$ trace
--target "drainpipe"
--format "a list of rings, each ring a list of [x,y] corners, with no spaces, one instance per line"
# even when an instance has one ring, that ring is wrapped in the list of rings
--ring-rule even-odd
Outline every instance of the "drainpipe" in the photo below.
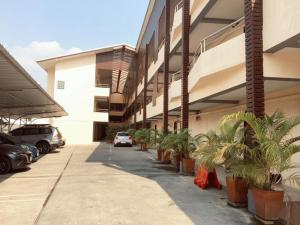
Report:
[[[189,64],[189,44],[190,22],[190,0],[183,0],[182,17],[182,73],[181,82],[182,86],[181,93],[181,117],[182,129],[188,128],[189,126],[188,121],[189,123],[189,99],[188,86]]]
[[[165,40],[164,59],[164,74],[163,99],[163,131],[166,135],[168,132],[168,109],[169,93],[168,95],[169,87],[169,62],[170,42],[170,0],[166,0],[165,13]]]

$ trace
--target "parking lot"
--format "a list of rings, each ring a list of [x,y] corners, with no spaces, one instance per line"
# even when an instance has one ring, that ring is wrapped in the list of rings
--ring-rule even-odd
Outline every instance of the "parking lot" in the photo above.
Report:
[[[45,155],[35,163],[30,165],[30,169],[0,176],[0,212],[1,224],[10,225],[27,225],[40,224],[63,225],[76,224],[81,225],[104,224],[190,224],[255,224],[248,213],[227,206],[224,200],[225,192],[212,189],[207,191],[203,191],[193,185],[193,178],[177,175],[169,165],[161,165],[153,163],[155,156],[154,151],[142,152],[132,148],[115,148],[111,145],[105,144],[96,144],[84,146],[67,146]]]

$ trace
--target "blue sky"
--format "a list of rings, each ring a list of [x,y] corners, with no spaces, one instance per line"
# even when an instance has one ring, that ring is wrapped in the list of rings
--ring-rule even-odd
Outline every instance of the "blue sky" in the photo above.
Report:
[[[95,48],[108,45],[123,43],[127,43],[135,46],[140,30],[146,10],[148,4],[148,0],[11,0],[1,1],[0,28],[0,41],[32,75],[35,79],[45,87],[45,73],[33,62],[38,59]]]

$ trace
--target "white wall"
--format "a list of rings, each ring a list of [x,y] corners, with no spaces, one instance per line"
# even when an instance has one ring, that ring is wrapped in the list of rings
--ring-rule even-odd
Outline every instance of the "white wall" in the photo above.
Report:
[[[263,4],[264,9],[263,13],[264,19],[263,28],[264,50],[267,50],[296,35],[300,33],[300,0],[265,0]]]
[[[108,122],[108,113],[99,113],[94,112],[94,96],[109,96],[109,89],[105,88],[95,88],[95,67],[96,57],[95,55],[85,56],[59,62],[55,66],[55,72],[54,95],[55,100],[65,108],[69,115],[69,116],[54,119],[54,125],[59,127],[68,144],[88,144],[93,142],[93,121]],[[65,81],[65,90],[57,89],[57,80]]]

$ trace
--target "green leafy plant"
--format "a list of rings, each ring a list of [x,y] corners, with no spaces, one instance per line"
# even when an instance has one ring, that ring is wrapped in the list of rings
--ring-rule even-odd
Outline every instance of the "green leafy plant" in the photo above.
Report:
[[[164,140],[167,135],[168,134],[162,133],[164,132],[153,131],[151,137],[150,144],[156,148],[158,150],[165,150],[166,145],[165,147],[164,145]]]
[[[189,159],[191,155],[191,153],[195,151],[196,149],[196,144],[195,140],[191,135],[188,129],[184,129],[177,133],[171,133],[166,136],[163,141],[162,144],[165,148],[169,150],[172,154],[176,155],[177,154],[182,154],[183,157]]]
[[[286,118],[281,112],[276,112],[270,116],[266,115],[262,119],[255,117],[254,113],[244,112],[239,112],[224,117],[221,125],[230,121],[245,122],[250,127],[253,134],[251,147],[243,143],[233,143],[233,148],[241,152],[242,157],[236,158],[231,164],[231,168],[234,175],[237,176],[242,177],[250,183],[255,186],[262,189],[268,190],[272,190],[272,183],[271,174],[280,174],[284,171],[296,168],[298,166],[291,163],[291,157],[296,153],[300,152],[300,145],[296,142],[300,140],[300,136],[291,137],[291,132],[293,128],[300,124],[300,116],[293,118]],[[294,176],[289,178],[292,179],[299,185],[299,176]]]
[[[236,123],[229,122],[219,125],[219,130],[215,131],[211,130],[204,134],[200,134],[195,137],[197,144],[197,150],[193,153],[193,157],[197,159],[210,170],[214,169],[217,166],[225,165],[228,169],[230,166],[236,160],[243,158],[243,152],[239,149],[243,149],[244,137],[244,130],[241,125],[241,121],[234,122]]]
[[[139,130],[138,130],[135,132],[134,137],[137,142],[141,144],[141,146],[146,145],[151,143],[151,138],[153,131],[154,130],[148,129],[144,129],[146,128]]]

